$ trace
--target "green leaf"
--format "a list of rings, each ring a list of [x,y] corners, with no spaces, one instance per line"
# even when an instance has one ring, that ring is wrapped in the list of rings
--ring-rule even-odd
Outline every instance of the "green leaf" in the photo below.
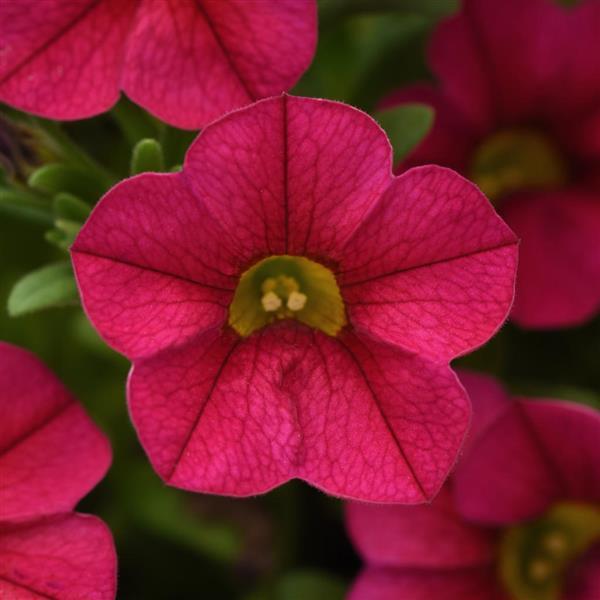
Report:
[[[53,218],[50,206],[48,202],[38,198],[32,194],[19,190],[7,188],[0,188],[0,212],[20,219],[38,224],[47,226],[52,224]]]
[[[79,167],[55,163],[46,165],[34,171],[28,180],[29,186],[34,190],[49,194],[53,196],[61,192],[67,192],[79,197],[92,201],[96,201],[106,190],[105,185],[91,172]]]
[[[66,192],[61,192],[54,197],[53,206],[54,214],[59,218],[82,223],[87,219],[91,211],[91,207],[79,198]]]
[[[159,142],[153,139],[143,139],[137,143],[133,150],[131,165],[131,171],[132,175],[138,174],[144,172],[159,172],[164,170],[164,160],[162,147]]]
[[[26,275],[15,284],[8,298],[8,312],[10,316],[15,317],[49,308],[70,305],[76,305],[78,301],[78,294],[70,262],[64,261],[48,265]]]
[[[342,17],[358,13],[398,11],[422,15],[430,19],[437,19],[452,14],[459,9],[459,0],[322,0],[320,7],[320,22],[322,27]]]
[[[307,570],[303,571],[296,571],[288,574],[281,578],[276,587],[276,592],[275,596],[276,600],[342,600],[345,592],[345,585],[337,578],[326,573],[314,570]]]
[[[405,104],[394,108],[376,113],[375,118],[385,130],[392,144],[394,151],[394,165],[398,164],[425,137],[430,130],[434,119],[434,110],[428,106],[420,104]]]

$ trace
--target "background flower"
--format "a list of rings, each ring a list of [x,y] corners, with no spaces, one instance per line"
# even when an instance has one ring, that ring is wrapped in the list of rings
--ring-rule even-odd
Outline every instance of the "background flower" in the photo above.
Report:
[[[232,109],[290,88],[309,65],[316,45],[316,6],[314,0],[263,0],[256,2],[241,0],[205,0],[199,1],[145,0],[21,0],[17,2],[3,2],[0,8],[0,100],[26,111],[56,119],[80,119],[106,111],[117,101],[120,88],[133,100],[164,121],[182,128],[196,129]]]
[[[386,102],[424,102],[436,108],[435,124],[430,134],[408,159],[403,167],[431,163],[452,166],[477,183],[490,196],[503,217],[522,240],[519,281],[512,318],[524,327],[549,327],[574,326],[596,315],[600,301],[600,189],[596,175],[600,164],[600,66],[598,44],[600,33],[600,4],[592,0],[568,11],[552,0],[512,0],[500,3],[494,0],[465,0],[461,13],[440,24],[430,40],[428,59],[439,85],[420,84],[396,91]]]
[[[3,417],[0,426],[0,593],[3,598],[50,597],[62,600],[90,598],[108,600],[115,597],[116,579],[116,558],[111,534],[105,524],[95,517],[72,512],[75,505],[104,475],[110,463],[110,448],[105,437],[51,372],[32,355],[14,346],[0,342],[0,402]]]
[[[600,547],[600,480],[596,466],[599,458],[596,440],[600,431],[600,419],[596,412],[570,403],[550,400],[510,399],[493,378],[464,372],[461,377],[472,399],[475,417],[465,452],[452,479],[432,504],[415,507],[386,507],[353,503],[347,505],[347,521],[350,534],[368,566],[359,577],[350,594],[351,599],[384,600],[401,597],[426,600],[438,597],[475,600],[536,598],[545,599],[593,600],[599,591],[598,554]]]

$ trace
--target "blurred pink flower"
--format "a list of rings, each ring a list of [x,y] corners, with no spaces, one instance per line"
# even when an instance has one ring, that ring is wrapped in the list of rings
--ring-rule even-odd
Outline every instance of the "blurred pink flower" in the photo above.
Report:
[[[192,490],[242,496],[264,492],[296,476],[334,495],[390,502],[419,503],[436,493],[454,462],[469,420],[470,404],[447,363],[485,342],[502,324],[512,300],[517,251],[515,238],[477,188],[450,170],[438,167],[417,168],[395,179],[391,173],[391,149],[385,134],[371,118],[350,106],[328,101],[282,96],[262,101],[230,114],[206,128],[189,150],[182,173],[144,174],[116,185],[99,203],[73,245],[72,256],[85,311],[107,342],[134,362],[128,386],[130,412],[143,445],[158,473],[170,484]],[[292,298],[272,292],[278,281],[294,289]]]
[[[600,305],[600,92],[600,1],[584,1],[568,11],[553,0],[465,0],[462,12],[442,23],[433,35],[429,49],[429,64],[440,85],[425,84],[412,86],[395,92],[385,103],[423,102],[436,108],[434,129],[401,167],[432,163],[453,167],[480,185],[522,241],[517,291],[511,316],[521,326],[545,328],[577,325],[594,316]]]
[[[53,119],[78,119],[99,114],[109,109],[117,100],[121,89],[134,101],[162,120],[180,128],[197,129],[230,110],[291,88],[313,59],[317,39],[316,4],[314,0],[264,0],[257,2],[237,0],[20,0],[16,2],[0,2],[0,100],[20,109]]]
[[[474,421],[465,452],[455,473],[432,504],[415,507],[382,506],[351,503],[347,505],[347,522],[350,535],[367,565],[355,583],[348,597],[354,600],[396,600],[403,597],[412,600],[520,600],[526,598],[577,600],[597,600],[600,590],[600,446],[600,415],[595,411],[576,404],[551,400],[515,398],[511,400],[497,383],[487,376],[462,372],[461,378],[473,402]],[[585,511],[585,520],[572,522],[581,511]],[[505,582],[505,569],[517,591]],[[576,539],[583,534],[585,543]]]
[[[94,600],[107,600],[115,597],[116,579],[116,557],[111,534],[105,524],[98,518],[73,512],[74,505],[102,478],[109,465],[111,456],[108,441],[52,373],[35,357],[22,349],[0,342],[0,510],[0,597],[9,599],[41,597],[68,600],[83,598]]]

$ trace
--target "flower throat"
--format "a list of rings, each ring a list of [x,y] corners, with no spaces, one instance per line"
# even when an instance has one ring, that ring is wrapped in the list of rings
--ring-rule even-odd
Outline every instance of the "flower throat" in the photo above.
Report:
[[[523,129],[516,129],[497,132],[485,139],[475,152],[469,171],[469,176],[494,204],[506,195],[521,190],[546,190],[558,188],[568,180],[568,164],[550,137],[539,131]]]
[[[570,566],[593,545],[600,542],[600,506],[575,503],[561,503],[555,505],[541,518],[507,530],[501,542],[499,554],[499,575],[511,598],[515,600],[561,600],[564,582]]]
[[[244,337],[277,320],[286,319],[295,319],[334,337],[346,323],[344,304],[334,275],[328,268],[304,257],[285,255],[275,255],[267,258],[259,262],[242,274],[229,309],[229,325],[239,334]]]

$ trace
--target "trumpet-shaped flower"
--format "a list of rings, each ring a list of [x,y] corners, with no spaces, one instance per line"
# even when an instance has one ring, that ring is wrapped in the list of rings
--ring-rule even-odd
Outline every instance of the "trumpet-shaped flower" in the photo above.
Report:
[[[46,367],[26,351],[2,342],[0,346],[0,404],[2,416],[0,430],[0,598],[37,598],[109,600],[115,597],[116,579],[116,558],[111,534],[104,523],[95,517],[72,512],[75,505],[102,477],[110,464],[110,449],[106,438],[91,421],[82,408]]]
[[[600,3],[587,0],[568,10],[554,0],[464,0],[462,11],[439,26],[432,36],[428,61],[440,85],[420,84],[396,92],[387,102],[424,102],[436,108],[436,119],[432,131],[401,168],[432,162],[454,168],[477,183],[497,207],[500,214],[522,240],[517,289],[512,317],[521,326],[545,328],[577,325],[595,316],[600,304],[600,212],[600,78]]]
[[[469,401],[448,364],[451,359],[484,343],[501,325],[511,305],[517,252],[515,237],[477,188],[450,170],[437,167],[418,168],[394,179],[391,173],[391,149],[385,134],[369,116],[341,103],[285,96],[265,100],[230,114],[206,128],[188,151],[182,173],[143,174],[116,185],[99,203],[72,246],[73,262],[85,310],[104,339],[134,362],[127,389],[130,412],[141,441],[156,471],[170,484],[192,490],[241,496],[264,492],[296,476],[332,494],[378,501],[417,503],[434,496],[454,462],[470,418]]]
[[[464,600],[596,600],[600,591],[600,476],[597,466],[600,460],[600,415],[595,411],[571,403],[541,399],[510,399],[498,384],[488,377],[466,373],[460,376],[473,400],[474,421],[465,454],[452,478],[432,504],[415,507],[376,506],[353,503],[347,506],[347,521],[350,535],[368,566],[357,579],[349,595],[350,600],[390,600],[398,598]]]
[[[0,100],[20,109],[53,119],[80,119],[107,111],[117,100],[121,89],[130,98],[164,121],[181,128],[197,129],[230,110],[291,88],[311,62],[316,46],[316,4],[314,0],[183,0],[20,0],[0,2]]]

